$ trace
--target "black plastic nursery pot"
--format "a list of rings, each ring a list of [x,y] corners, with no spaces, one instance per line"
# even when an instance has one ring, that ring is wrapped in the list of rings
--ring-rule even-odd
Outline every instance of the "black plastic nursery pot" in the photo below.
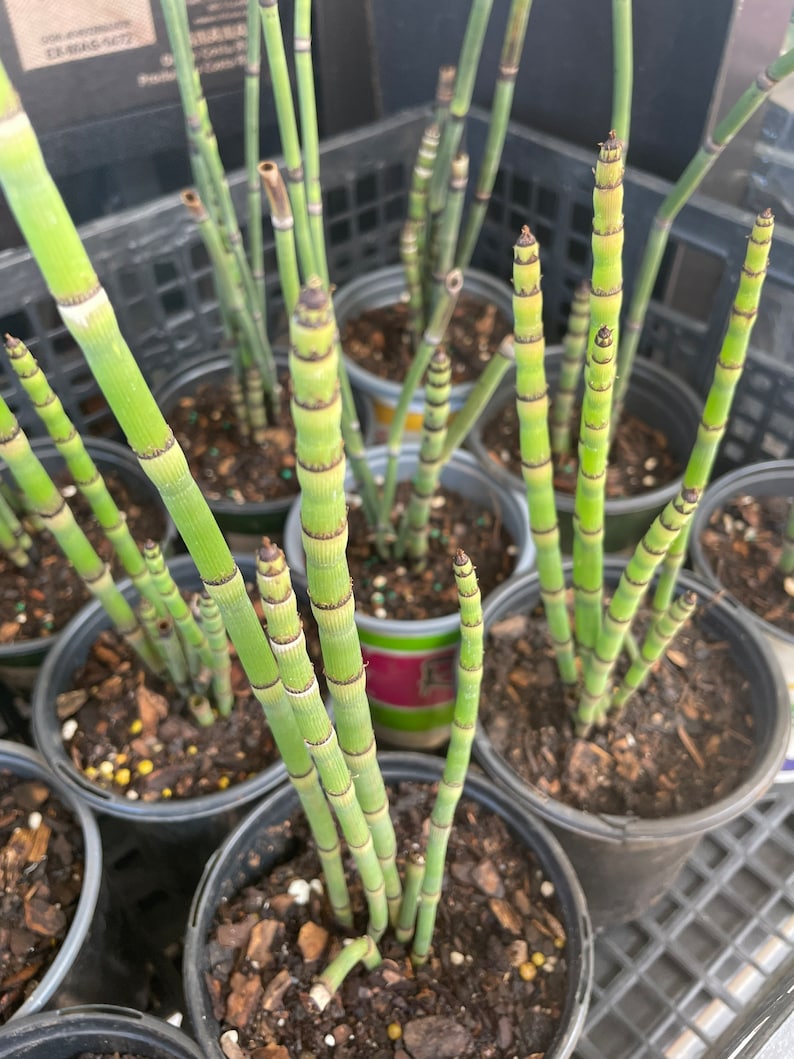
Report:
[[[461,635],[458,611],[443,616],[412,620],[382,618],[356,611],[355,618],[367,673],[367,688],[374,729],[381,743],[395,749],[435,749],[447,742],[455,697],[455,658]],[[515,547],[515,565],[513,577],[532,568],[536,556],[522,500],[490,478],[467,451],[458,450],[441,472],[441,484],[464,496],[478,498],[484,510],[497,512]],[[290,511],[284,533],[284,549],[296,586],[306,587],[305,558],[301,541],[300,504],[298,500]],[[420,453],[416,442],[403,445],[398,462],[398,480],[405,481],[414,474]],[[375,476],[384,474],[387,463],[387,446],[367,448],[367,461]],[[348,469],[346,488],[354,489],[353,473]]]
[[[404,299],[406,287],[402,265],[392,265],[359,277],[342,286],[334,296],[334,310],[338,327],[341,333],[346,322],[365,311],[397,303]],[[360,365],[348,355],[343,357],[354,392],[368,397],[372,403],[374,422],[374,442],[385,442],[400,394],[401,384],[378,376]],[[512,322],[512,290],[507,283],[479,270],[467,269],[464,275],[463,291],[492,304]],[[405,427],[405,438],[417,441],[421,431],[425,388],[419,387],[412,399]],[[450,412],[451,416],[461,409],[474,384],[470,382],[454,384],[450,391]]]
[[[0,1031],[0,1059],[71,1059],[85,1052],[101,1055],[129,1055],[137,1059],[203,1059],[203,1052],[183,1031],[151,1015],[127,1008],[107,1005],[87,1005],[33,1015],[15,1020]]]
[[[204,981],[209,966],[207,939],[218,904],[263,875],[289,854],[289,839],[280,828],[299,806],[295,791],[288,783],[257,806],[229,837],[207,865],[193,901],[185,942],[183,972],[190,1025],[207,1059],[224,1059],[218,1040],[221,1031]],[[590,923],[581,887],[565,854],[547,828],[512,799],[481,777],[469,774],[462,793],[478,802],[483,808],[502,817],[517,840],[531,850],[558,897],[567,938],[568,982],[566,1002],[553,1043],[545,1053],[546,1059],[563,1059],[572,1055],[584,1026],[592,981],[593,959]],[[442,774],[442,759],[413,753],[384,753],[379,759],[386,784],[407,780],[435,784]]]
[[[706,632],[731,643],[731,656],[745,675],[753,692],[753,724],[757,753],[753,769],[732,792],[708,808],[667,818],[649,819],[588,813],[557,801],[524,780],[495,749],[482,723],[478,724],[474,748],[475,757],[490,777],[548,825],[571,860],[583,886],[594,928],[598,930],[636,918],[665,894],[702,836],[742,814],[769,789],[778,774],[791,724],[788,694],[768,643],[731,603],[718,598],[697,578],[681,573],[678,585],[680,591],[694,589],[699,595],[699,621]],[[494,622],[509,615],[530,612],[540,600],[538,578],[534,572],[498,589],[484,605],[485,633]],[[605,561],[605,584],[615,586],[624,564],[616,559]],[[570,580],[571,563],[565,563],[566,575]]]
[[[111,625],[101,605],[93,603],[85,607],[65,629],[55,649],[49,654],[36,682],[32,698],[34,742],[49,766],[74,798],[90,806],[94,812],[121,820],[128,831],[134,832],[137,843],[158,870],[169,870],[182,889],[191,892],[208,856],[240,818],[250,803],[264,796],[284,779],[286,772],[280,760],[252,778],[214,793],[181,800],[166,799],[150,802],[129,800],[121,793],[102,789],[92,783],[74,765],[64,745],[55,705],[58,695],[71,689],[74,672],[85,660],[99,633]],[[190,556],[181,556],[167,565],[179,588],[198,592],[203,585]],[[254,559],[238,558],[237,563],[247,581],[254,581]],[[132,601],[138,595],[129,581],[119,585],[125,597]]]
[[[176,529],[156,489],[141,468],[136,458],[126,446],[106,439],[84,438],[85,447],[102,473],[114,472],[123,477],[132,496],[153,505],[161,511],[165,524],[165,531],[160,544],[165,554],[170,554],[176,538]],[[53,636],[0,644],[0,678],[9,688],[24,694],[29,694],[44,659],[62,634],[56,632]],[[30,444],[47,471],[53,475],[64,468],[65,462],[49,439],[35,439]]]
[[[794,459],[756,463],[730,472],[711,483],[701,499],[694,517],[689,546],[691,561],[696,573],[715,590],[726,592],[702,545],[702,535],[715,513],[737,496],[768,497],[794,497]],[[755,614],[746,606],[734,599],[735,605],[746,620],[754,625],[766,640],[782,670],[789,694],[792,714],[792,727],[787,739],[787,747],[784,761],[776,782],[794,791],[794,635],[779,628]]]
[[[83,842],[83,871],[81,891],[71,923],[55,957],[35,988],[11,1016],[0,1033],[0,1039],[6,1040],[9,1029],[17,1020],[45,1009],[85,1002],[137,1002],[143,985],[142,972],[127,949],[124,937],[124,921],[112,903],[103,868],[103,850],[97,823],[86,805],[54,778],[41,756],[30,748],[0,740],[0,770],[6,770],[23,780],[35,780],[47,786],[78,822]],[[3,1052],[0,1046],[0,1054],[17,1055],[14,1051]]]
[[[625,403],[627,411],[667,438],[671,453],[683,469],[695,440],[700,419],[702,403],[692,389],[676,376],[648,360],[639,358],[635,361]],[[678,492],[681,480],[681,474],[666,484],[651,488],[640,495],[606,500],[604,516],[604,547],[606,552],[617,552],[636,545],[656,515]],[[525,495],[524,480],[492,457],[482,439],[486,425],[498,417],[507,404],[515,401],[515,374],[511,371],[466,439],[466,445],[475,455],[479,463],[503,485]],[[569,554],[572,548],[574,495],[556,490],[555,495],[563,550]],[[562,352],[558,346],[547,351],[545,364],[550,393],[555,392],[560,375]]]

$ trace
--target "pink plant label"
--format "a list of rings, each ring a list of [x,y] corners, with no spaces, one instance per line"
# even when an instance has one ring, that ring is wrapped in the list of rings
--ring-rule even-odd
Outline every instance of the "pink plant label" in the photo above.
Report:
[[[397,708],[414,710],[442,706],[453,702],[455,697],[454,680],[456,647],[452,645],[436,649],[413,652],[393,652],[362,644],[362,653],[367,669],[367,691],[371,698],[381,704]]]

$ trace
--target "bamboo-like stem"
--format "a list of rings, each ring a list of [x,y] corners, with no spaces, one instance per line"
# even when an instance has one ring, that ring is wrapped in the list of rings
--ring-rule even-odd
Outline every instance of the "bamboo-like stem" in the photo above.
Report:
[[[290,316],[296,305],[300,289],[300,279],[297,260],[294,231],[294,219],[286,187],[276,164],[271,161],[264,161],[259,164],[258,170],[268,201],[273,229],[279,276],[286,310]]]
[[[330,819],[330,811],[310,757],[297,729],[261,624],[246,591],[243,578],[189,468],[183,452],[164,419],[119,328],[117,320],[42,157],[38,142],[4,69],[0,63],[0,181],[10,207],[71,335],[83,352],[92,373],[145,472],[158,489],[197,568],[202,581],[219,608],[225,626],[256,698],[262,705],[281,757],[315,834],[321,819]]]
[[[428,956],[440,897],[448,842],[456,807],[461,796],[469,764],[475,729],[482,677],[483,647],[483,632],[481,598],[475,572],[469,557],[459,549],[453,562],[460,608],[461,642],[458,666],[456,697],[450,739],[444,769],[431,815],[425,858],[425,870],[419,901],[411,958],[413,965],[423,964]]]
[[[425,307],[423,293],[427,239],[427,205],[429,186],[435,164],[441,132],[441,126],[436,122],[428,126],[424,131],[413,168],[408,200],[407,218],[401,241],[401,248],[409,295],[409,313],[414,343],[417,347],[425,326]],[[406,260],[407,246],[413,240],[419,273],[418,279],[419,287],[417,292],[409,275]],[[451,70],[454,79],[454,68],[441,68]],[[449,99],[445,106],[448,113]]]
[[[348,942],[312,986],[309,995],[320,1011],[324,1010],[347,976],[358,962],[362,962],[367,969],[372,970],[380,964],[382,958],[375,943],[370,935],[365,935]]]
[[[190,44],[190,31],[185,0],[162,0],[161,5],[173,54],[179,89],[191,144],[200,163],[197,174],[206,177],[206,190],[200,179],[197,182],[213,221],[221,229],[225,246],[231,251],[242,283],[246,304],[258,333],[260,345],[252,351],[255,356],[260,348],[263,359],[260,367],[266,380],[275,380],[275,368],[272,352],[268,342],[262,309],[258,303],[258,296],[245,251],[229,189]]]
[[[783,536],[783,545],[781,555],[778,564],[778,570],[782,575],[787,576],[794,573],[794,504],[792,502]]]
[[[254,443],[260,445],[265,443],[267,435],[267,425],[268,417],[266,408],[262,375],[259,369],[255,364],[251,364],[245,370],[243,381],[246,412],[251,432],[251,438]],[[272,413],[275,422],[277,414],[277,403],[274,398]]]
[[[425,858],[419,851],[414,850],[410,854],[406,864],[404,882],[404,889],[399,918],[395,931],[395,936],[398,941],[404,944],[411,940],[414,933],[419,899],[425,872]]]
[[[215,719],[210,702],[206,696],[196,692],[189,695],[187,701],[190,710],[198,724],[202,727],[209,727],[213,725]]]
[[[130,533],[125,514],[120,511],[107,489],[104,479],[85,447],[81,438],[37,362],[23,342],[6,334],[5,346],[10,363],[59,452],[63,457],[75,483],[85,498],[103,531],[112,544],[124,569],[140,593],[152,603],[161,617],[165,612],[160,596],[153,584],[140,550]]]
[[[156,624],[158,651],[165,662],[168,675],[182,697],[187,700],[192,693],[189,679],[188,664],[183,646],[176,632],[174,622],[169,616],[158,620]]]
[[[335,340],[339,382],[342,404],[341,426],[346,453],[368,525],[375,525],[378,514],[378,492],[374,476],[367,455],[352,388],[337,333]]]
[[[242,378],[243,371],[239,346],[236,342],[230,345],[230,358],[232,362],[232,373],[229,377],[227,383],[237,431],[241,438],[250,439],[251,431],[248,421],[248,412]]]
[[[492,104],[487,138],[473,200],[469,209],[466,224],[455,259],[456,267],[465,270],[469,265],[485,218],[498,171],[507,131],[521,55],[523,50],[532,0],[513,0],[508,17]]]
[[[199,681],[203,670],[211,671],[216,661],[205,634],[199,625],[169,571],[159,546],[152,541],[147,541],[144,546],[144,558],[152,580],[178,632],[184,647],[190,678],[195,682]]]
[[[593,648],[600,628],[603,592],[603,545],[605,490],[610,437],[611,407],[617,361],[617,331],[622,301],[623,197],[623,170],[621,145],[613,131],[601,146],[595,172],[592,248],[593,258],[590,301],[590,326],[579,439],[579,458],[573,522],[573,578],[576,640],[580,652],[585,654]]]
[[[288,194],[292,205],[298,256],[303,280],[320,273],[309,223],[303,163],[279,11],[278,0],[260,0],[260,11],[281,143],[286,166]]]
[[[461,152],[455,155],[451,163],[446,204],[440,219],[437,242],[434,248],[434,256],[431,262],[433,289],[432,305],[435,305],[442,296],[447,275],[452,268],[456,245],[459,234],[469,170],[469,155]]]
[[[219,714],[225,717],[230,715],[234,701],[231,679],[232,667],[228,641],[219,608],[205,590],[199,597],[199,610],[202,628],[206,637],[212,656],[211,674],[213,699]]]
[[[160,661],[147,641],[131,607],[116,586],[108,566],[97,553],[75,520],[70,508],[31,448],[28,440],[6,402],[0,397],[0,455],[33,511],[55,538],[58,544],[88,589],[100,602],[118,631],[148,665],[157,670]]]
[[[383,879],[369,835],[364,817],[356,801],[344,796],[352,782],[332,725],[321,696],[315,673],[307,653],[304,633],[283,552],[265,538],[257,556],[257,583],[267,623],[268,638],[275,656],[284,687],[302,735],[314,756],[331,804],[335,807],[344,833],[350,842],[369,898],[371,887],[381,894],[374,903],[382,902],[382,910],[373,912],[370,904],[371,925],[374,919],[378,928],[387,908],[382,894]],[[352,926],[353,915],[343,869],[336,829],[322,837],[321,855],[327,891],[334,915],[340,923]]]
[[[587,733],[592,725],[603,723],[609,708],[609,682],[626,633],[630,627],[647,588],[672,541],[692,517],[700,496],[699,492],[682,487],[677,496],[666,505],[639,543],[623,572],[606,612],[594,649],[584,660],[584,680],[576,715],[578,731]]]
[[[695,444],[683,476],[684,486],[704,491],[708,484],[719,447],[726,430],[733,400],[745,364],[751,335],[757,315],[767,270],[774,229],[774,217],[768,209],[757,217],[748,241],[737,292],[732,307],[728,327],[715,368],[711,386],[701,415]],[[662,565],[653,600],[654,610],[665,612],[671,605],[679,572],[686,557],[691,529],[691,522],[671,546]]]
[[[245,72],[244,113],[244,149],[247,189],[249,262],[263,320],[266,314],[261,185],[257,169],[260,156],[260,116],[261,42],[262,34],[258,0],[247,0],[247,50]]]
[[[32,561],[33,542],[27,531],[6,499],[4,495],[0,494],[0,547],[12,562],[21,569],[25,569]]]
[[[515,361],[515,349],[514,338],[512,334],[505,337],[477,380],[461,408],[448,424],[446,438],[441,458],[442,463],[446,463],[460,446],[475,423],[480,417],[507,371]]]
[[[316,276],[302,290],[291,324],[290,369],[292,380],[292,411],[296,432],[297,473],[301,488],[301,526],[311,604],[320,635],[327,682],[336,705],[336,723],[341,749],[355,784],[355,792],[374,840],[391,919],[395,921],[402,889],[396,865],[396,841],[389,813],[385,788],[376,759],[376,746],[366,693],[366,677],[354,615],[355,605],[345,551],[347,542],[347,514],[344,491],[345,462],[341,428],[341,401],[339,389],[337,329],[330,296]],[[372,928],[377,932],[374,905],[371,910]],[[376,893],[365,883],[370,901]]]
[[[167,659],[164,652],[164,648],[160,641],[159,623],[165,619],[159,616],[152,603],[144,597],[140,601],[137,608],[138,619],[143,627],[146,639],[151,645],[157,660],[157,665],[152,671],[161,676],[167,675]]]
[[[624,166],[629,141],[633,90],[633,51],[632,0],[612,0],[613,60],[613,97],[611,126],[623,144]]]
[[[553,487],[553,471],[548,421],[548,390],[544,362],[545,346],[542,316],[541,269],[538,244],[528,227],[524,226],[514,248],[513,283],[513,302],[515,337],[516,393],[522,473],[525,484],[532,537],[535,544],[541,597],[561,679],[565,685],[575,685],[578,678],[570,623],[568,615],[559,530]]]
[[[320,166],[319,138],[311,46],[311,0],[295,0],[294,27],[294,55],[298,101],[300,117],[308,220],[314,252],[315,269],[325,285],[329,283],[328,267],[326,258]]]
[[[429,191],[429,209],[432,214],[439,214],[443,208],[448,177],[452,161],[459,149],[466,117],[470,108],[483,43],[494,0],[472,0],[456,73],[453,96],[450,102],[448,118],[444,123]]]
[[[456,69],[455,65],[442,65],[438,72],[434,108],[434,121],[440,131],[448,118],[450,107],[454,92]]]
[[[426,371],[434,351],[442,342],[463,285],[463,277],[459,270],[454,270],[448,274],[443,295],[433,310],[427,327],[404,380],[390,426],[387,442],[387,464],[385,478],[379,504],[376,528],[376,546],[379,554],[386,555],[392,530],[390,518],[397,487],[397,463],[402,447],[402,437],[411,401],[422,377]]]
[[[673,187],[657,209],[639,267],[620,345],[619,377],[615,395],[616,404],[619,409],[624,399],[651,296],[658,275],[673,222],[711,169],[724,149],[766,99],[776,84],[794,72],[794,47],[779,57],[761,72],[710,134],[705,136],[703,143]]]
[[[551,410],[551,443],[554,456],[558,461],[571,453],[572,421],[576,395],[581,377],[588,341],[590,314],[590,281],[583,281],[574,293],[563,345],[560,375]]]
[[[419,343],[423,328],[424,312],[423,280],[423,267],[420,255],[418,233],[420,227],[418,223],[408,218],[404,224],[400,234],[400,254],[405,280],[408,299],[408,313],[412,347],[415,349]]]
[[[438,348],[432,356],[425,381],[425,403],[418,465],[412,483],[410,501],[404,512],[394,549],[395,556],[400,559],[407,549],[412,569],[417,572],[424,569],[427,561],[429,521],[432,500],[438,487],[443,466],[441,459],[449,415],[449,402],[451,383],[451,360],[444,348]]]
[[[689,620],[697,604],[697,595],[690,591],[678,597],[673,601],[669,610],[660,613],[652,624],[641,646],[639,658],[633,662],[622,681],[612,696],[610,707],[621,711],[629,702],[634,693],[643,685],[651,669],[671,644],[684,624]]]

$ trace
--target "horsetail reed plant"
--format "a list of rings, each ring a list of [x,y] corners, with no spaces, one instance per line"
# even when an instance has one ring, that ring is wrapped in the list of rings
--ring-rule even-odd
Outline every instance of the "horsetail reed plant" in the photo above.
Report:
[[[594,197],[594,257],[589,350],[585,368],[585,398],[582,416],[576,511],[574,520],[573,627],[569,618],[552,483],[547,391],[543,355],[540,256],[535,239],[525,227],[515,248],[514,277],[516,392],[521,438],[521,455],[533,536],[536,544],[541,595],[561,680],[571,691],[578,731],[584,734],[624,706],[655,660],[695,607],[692,600],[675,601],[672,580],[656,595],[654,624],[638,651],[634,651],[629,675],[616,690],[611,686],[616,665],[650,581],[672,553],[669,575],[675,576],[681,563],[675,561],[709,474],[745,360],[749,332],[756,317],[768,261],[773,224],[770,210],[759,215],[752,231],[732,315],[702,414],[701,426],[677,495],[652,523],[632,554],[607,607],[602,604],[602,508],[612,407],[601,399],[612,389],[614,377],[613,331],[604,320],[604,306],[617,315],[620,262],[600,262],[598,242],[619,259],[619,243],[610,248],[598,199],[604,192],[604,172],[597,167]],[[597,274],[610,277],[606,298],[599,301]],[[617,204],[609,213],[613,230],[623,225]],[[613,153],[609,140],[601,152]]]

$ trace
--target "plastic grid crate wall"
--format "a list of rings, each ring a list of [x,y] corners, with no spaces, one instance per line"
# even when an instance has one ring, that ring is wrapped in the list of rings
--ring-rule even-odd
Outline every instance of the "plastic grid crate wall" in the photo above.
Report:
[[[175,367],[217,349],[220,327],[209,264],[196,229],[175,196],[85,227],[83,233],[88,251],[118,313],[123,330],[149,380],[157,382]],[[511,247],[521,226],[528,222],[541,242],[548,338],[555,341],[563,327],[573,289],[589,268],[593,155],[512,126],[506,140],[501,170],[473,264],[508,280],[511,268]],[[324,144],[322,165],[331,277],[336,284],[398,259],[398,242],[415,150],[429,112],[417,109]],[[683,252],[692,269],[700,260],[718,264],[719,280],[710,277],[694,306],[686,313],[653,302],[640,349],[688,380],[700,394],[705,393],[727,319],[752,220],[749,214],[700,198],[681,212],[674,226],[663,274],[673,274]],[[794,300],[794,231],[779,228],[752,351],[752,362],[743,378],[722,455],[722,468],[794,453],[794,336],[783,324]],[[60,321],[29,255],[12,251],[0,256],[0,327],[29,343],[81,430],[112,433],[115,426],[82,359]],[[668,186],[664,182],[630,171],[626,181],[626,269],[628,297],[650,221]],[[271,333],[276,341],[285,331],[268,220],[264,223]],[[1,367],[0,390],[32,434],[40,430],[5,365]],[[483,115],[474,111],[467,126],[467,142],[475,173],[488,126]],[[235,203],[242,214],[245,184],[239,172],[230,179]]]

